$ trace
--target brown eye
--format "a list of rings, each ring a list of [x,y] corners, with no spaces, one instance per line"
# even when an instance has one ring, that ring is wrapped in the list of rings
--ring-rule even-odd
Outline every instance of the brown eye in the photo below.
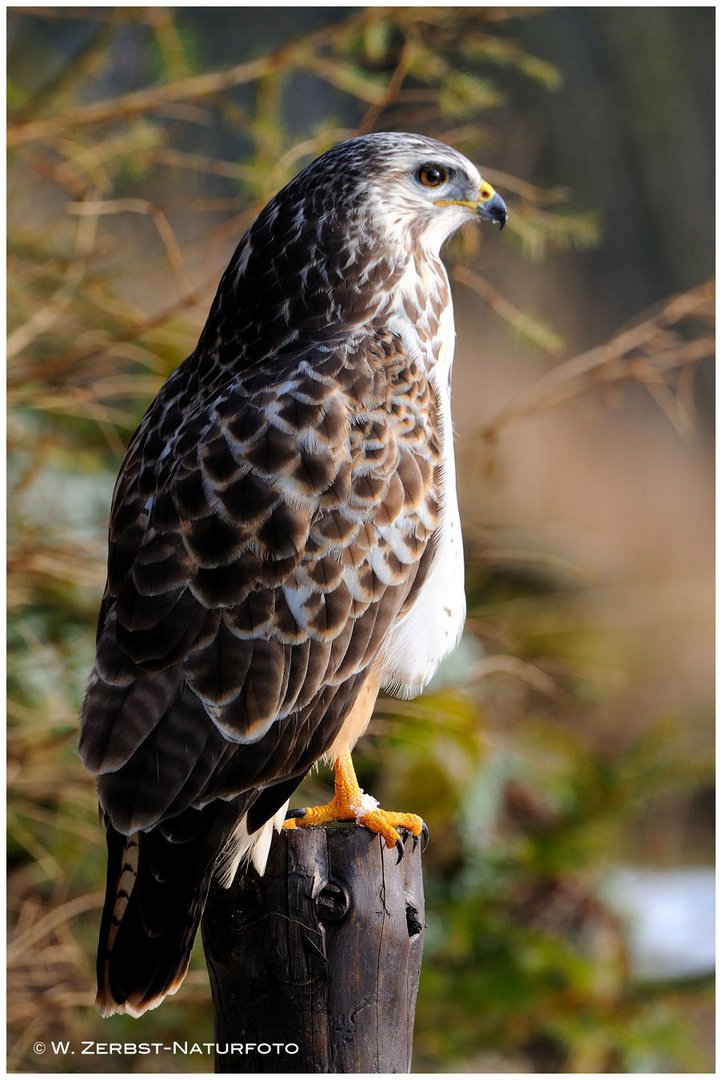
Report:
[[[435,188],[440,186],[447,182],[448,178],[448,170],[443,166],[435,164],[425,164],[419,168],[416,174],[417,180],[424,186],[431,188]]]

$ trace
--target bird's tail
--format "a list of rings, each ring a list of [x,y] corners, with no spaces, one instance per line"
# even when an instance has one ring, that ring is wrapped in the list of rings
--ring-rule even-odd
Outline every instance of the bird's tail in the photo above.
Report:
[[[98,990],[95,1003],[102,1016],[124,1013],[137,1017],[161,1004],[165,997],[175,993],[182,985],[214,873],[229,887],[241,858],[249,859],[263,873],[273,827],[281,828],[290,793],[300,781],[296,778],[268,788],[260,796],[252,789],[230,800],[215,800],[198,810],[191,807],[148,830],[126,835],[115,829],[106,813],[105,818],[108,853],[106,893],[101,922],[97,964]],[[247,812],[256,799],[251,817]]]
[[[179,842],[158,829],[124,836],[107,823],[108,866],[105,901],[101,921],[97,962],[98,989],[95,1004],[103,1017],[122,1012],[137,1017],[161,1004],[165,997],[177,992],[186,974],[193,945],[205,904],[218,852],[219,842],[209,845],[207,833],[187,842],[184,859],[179,860]]]

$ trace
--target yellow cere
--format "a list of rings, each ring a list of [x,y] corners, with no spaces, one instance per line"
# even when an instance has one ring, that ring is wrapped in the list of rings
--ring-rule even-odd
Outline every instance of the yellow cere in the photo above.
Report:
[[[435,205],[441,207],[455,205],[467,206],[472,209],[476,209],[480,204],[489,201],[496,193],[494,188],[486,181],[482,180],[478,198],[476,201],[466,200],[435,200]]]

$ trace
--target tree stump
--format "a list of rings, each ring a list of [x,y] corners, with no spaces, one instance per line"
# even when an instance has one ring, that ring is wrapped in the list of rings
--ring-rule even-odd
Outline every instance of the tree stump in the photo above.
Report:
[[[397,865],[397,852],[366,830],[354,825],[285,830],[274,838],[265,875],[261,878],[252,868],[240,873],[229,890],[213,885],[203,920],[203,939],[215,1010],[216,1072],[410,1072],[414,1015],[424,936],[424,905],[420,850],[407,838],[404,856]]]

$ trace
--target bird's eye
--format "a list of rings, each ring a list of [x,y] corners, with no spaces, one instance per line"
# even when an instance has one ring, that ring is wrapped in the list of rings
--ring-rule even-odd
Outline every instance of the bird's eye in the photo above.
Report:
[[[416,175],[417,180],[425,187],[434,188],[442,186],[448,179],[448,171],[444,166],[436,164],[425,164],[418,169]]]

